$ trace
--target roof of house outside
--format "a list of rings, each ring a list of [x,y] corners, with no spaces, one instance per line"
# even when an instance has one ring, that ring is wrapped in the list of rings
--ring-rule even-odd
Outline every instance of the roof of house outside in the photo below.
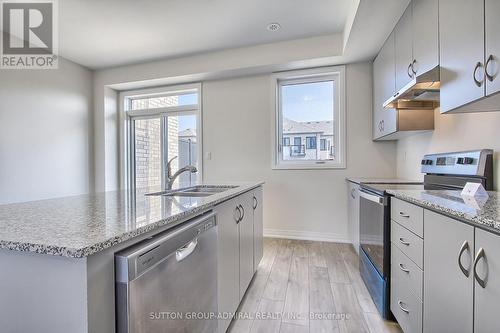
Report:
[[[288,118],[283,118],[283,134],[291,134],[306,133],[304,134],[313,133],[318,133],[322,135],[333,135],[333,121],[317,121],[299,122],[292,120]]]
[[[190,128],[183,130],[178,133],[178,136],[181,137],[195,137],[196,135],[196,129]]]

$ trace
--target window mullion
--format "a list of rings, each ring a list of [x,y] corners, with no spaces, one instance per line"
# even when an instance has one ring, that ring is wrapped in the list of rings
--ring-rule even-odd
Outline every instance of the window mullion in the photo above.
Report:
[[[165,113],[161,115],[162,119],[161,123],[162,125],[161,143],[162,153],[162,185],[163,187],[166,182],[167,168],[168,161],[174,156],[169,156],[168,147],[168,117]]]

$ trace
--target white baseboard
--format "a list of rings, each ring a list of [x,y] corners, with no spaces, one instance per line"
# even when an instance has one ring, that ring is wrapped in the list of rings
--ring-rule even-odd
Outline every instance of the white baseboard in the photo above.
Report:
[[[316,232],[306,231],[288,230],[274,229],[264,228],[264,237],[276,238],[293,239],[302,240],[321,241],[325,242],[348,243],[352,243],[348,236],[343,234]]]

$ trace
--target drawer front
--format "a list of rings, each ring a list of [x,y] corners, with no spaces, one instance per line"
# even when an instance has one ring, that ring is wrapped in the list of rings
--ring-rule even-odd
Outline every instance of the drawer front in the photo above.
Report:
[[[396,276],[401,288],[410,289],[412,293],[418,297],[421,301],[423,298],[423,271],[411,260],[403,253],[399,249],[398,247],[391,243],[391,276]]]
[[[391,198],[391,218],[410,230],[414,233],[422,238],[423,236],[423,215],[424,209],[420,207],[395,198]]]
[[[394,244],[409,258],[420,268],[423,269],[423,240],[419,237],[400,225],[396,221],[391,221],[391,242]]]
[[[391,310],[402,329],[406,333],[422,333],[422,313],[423,305],[421,301],[407,289],[403,288],[398,279],[398,275],[391,277]]]

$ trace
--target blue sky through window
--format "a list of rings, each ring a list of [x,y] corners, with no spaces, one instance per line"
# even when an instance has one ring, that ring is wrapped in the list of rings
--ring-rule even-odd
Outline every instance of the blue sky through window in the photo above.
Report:
[[[195,129],[196,129],[196,116],[192,115],[187,115],[185,116],[179,116],[178,120],[179,122],[179,131],[182,131],[190,128]],[[179,105],[186,105],[197,104],[198,102],[198,95],[197,93],[193,93],[191,94],[179,95]]]
[[[282,108],[283,116],[289,119],[300,122],[315,121],[333,120],[333,104],[334,100],[333,81],[320,82],[297,84],[282,86]]]

